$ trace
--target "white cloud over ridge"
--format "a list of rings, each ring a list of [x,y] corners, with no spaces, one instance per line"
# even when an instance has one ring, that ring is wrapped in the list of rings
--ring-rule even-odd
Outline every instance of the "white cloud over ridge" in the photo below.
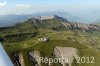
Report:
[[[5,2],[0,2],[0,8],[3,7],[4,7],[8,4]]]

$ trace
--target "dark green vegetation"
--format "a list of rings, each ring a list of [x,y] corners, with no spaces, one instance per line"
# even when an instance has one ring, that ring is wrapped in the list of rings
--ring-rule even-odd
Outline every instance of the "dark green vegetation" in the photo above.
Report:
[[[1,28],[0,31],[0,37],[4,38],[4,40],[3,45],[7,52],[11,58],[12,60],[13,58],[12,54],[13,50],[15,52],[21,53],[19,52],[23,53],[24,58],[25,62],[25,66],[32,66],[32,64],[29,60],[27,54],[28,56],[28,52],[35,49],[36,50],[40,51],[41,55],[41,56],[46,57],[53,57],[53,51],[55,47],[56,46],[69,47],[73,47],[77,49],[78,49],[79,53],[78,53],[80,57],[84,57],[82,56],[89,57],[94,57],[95,59],[95,63],[84,63],[78,64],[74,62],[73,65],[74,66],[100,66],[100,32],[98,31],[93,31],[92,33],[90,32],[85,32],[78,30],[72,30],[66,29],[66,27],[65,26],[61,24],[61,21],[56,19],[46,20],[40,21],[36,19],[34,20],[36,21],[32,21],[35,19],[30,19],[29,20],[23,23],[20,23],[14,26],[9,27],[5,28]],[[49,41],[45,42],[38,41],[38,38],[42,38],[44,37],[48,37],[49,39]],[[52,64],[52,66],[60,66],[62,65],[58,63],[56,64]],[[46,64],[42,64],[42,66],[46,66]]]

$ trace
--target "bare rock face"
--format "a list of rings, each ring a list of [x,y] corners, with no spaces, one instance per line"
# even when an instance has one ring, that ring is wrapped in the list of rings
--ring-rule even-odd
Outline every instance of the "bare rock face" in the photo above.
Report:
[[[41,66],[41,61],[39,60],[40,58],[40,52],[36,50],[29,52],[29,56],[32,61],[34,62],[35,66]]]
[[[100,31],[100,26],[99,25],[89,24],[80,23],[68,22],[61,22],[65,27],[72,30],[76,30],[89,31]]]
[[[62,17],[60,17],[56,15],[51,15],[53,16],[41,16],[39,20],[43,20],[54,19],[58,19],[59,21],[68,22],[70,22],[68,20]]]
[[[54,16],[41,16],[40,19],[41,20],[53,19],[56,17]]]
[[[22,59],[19,58],[19,54],[15,52],[13,52],[12,51],[13,61],[14,66],[21,66],[20,60]]]
[[[56,46],[54,49],[54,54],[56,58],[61,59],[64,61],[68,61],[66,62],[59,61],[62,65],[63,66],[73,66],[71,65],[73,61],[73,59],[74,59],[78,57],[77,53],[78,53],[77,49],[70,47],[60,47]]]
[[[23,53],[20,53],[19,56],[19,61],[21,65],[21,66],[25,66],[23,55]]]

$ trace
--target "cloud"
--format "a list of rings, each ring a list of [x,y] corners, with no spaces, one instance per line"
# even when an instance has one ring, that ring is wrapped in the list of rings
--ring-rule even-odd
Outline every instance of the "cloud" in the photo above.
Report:
[[[31,7],[29,6],[31,5],[21,4],[17,4],[16,7],[18,9],[23,9]]]
[[[0,7],[4,7],[8,4],[6,2],[0,2]]]
[[[17,4],[16,3],[15,8],[11,9],[10,12],[18,14],[30,12],[27,10],[30,10],[32,6],[25,4]]]

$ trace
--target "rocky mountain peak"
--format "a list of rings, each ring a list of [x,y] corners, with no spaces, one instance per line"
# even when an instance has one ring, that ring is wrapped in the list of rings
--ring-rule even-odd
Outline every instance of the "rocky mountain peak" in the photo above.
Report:
[[[36,19],[42,20],[46,20],[55,19],[65,22],[69,22],[67,19],[60,17],[57,15],[50,15],[46,16],[41,16]]]
[[[51,15],[53,16],[42,16],[39,18],[32,18],[27,21],[30,22],[31,22],[35,25],[40,27],[40,25],[42,29],[42,27],[49,28],[47,27],[51,28],[58,29],[64,28],[62,29],[75,30],[88,31],[92,32],[93,31],[100,31],[100,25],[90,24],[78,23],[74,22],[70,22],[66,19],[62,17],[60,17],[56,15]]]

